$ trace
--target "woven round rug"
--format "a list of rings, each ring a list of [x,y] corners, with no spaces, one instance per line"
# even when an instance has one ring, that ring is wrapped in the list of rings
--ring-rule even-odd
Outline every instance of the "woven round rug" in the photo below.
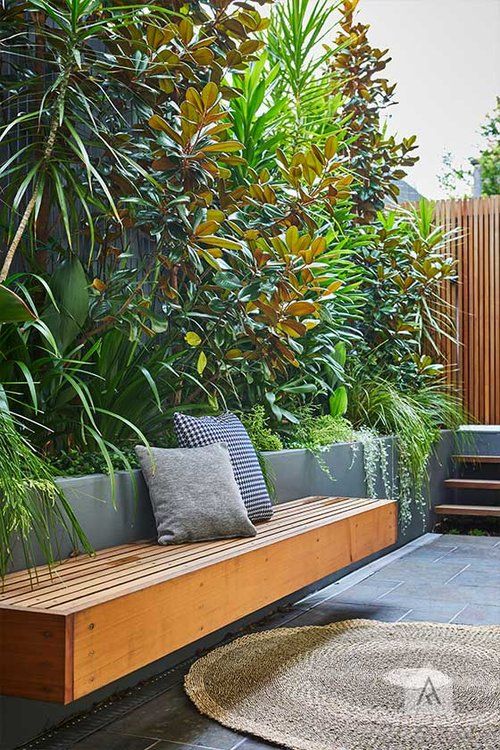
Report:
[[[296,750],[498,750],[500,746],[500,628],[411,622],[393,624],[364,620],[349,620],[328,625],[275,629],[245,636],[211,652],[194,663],[185,680],[186,691],[200,712],[235,730]]]

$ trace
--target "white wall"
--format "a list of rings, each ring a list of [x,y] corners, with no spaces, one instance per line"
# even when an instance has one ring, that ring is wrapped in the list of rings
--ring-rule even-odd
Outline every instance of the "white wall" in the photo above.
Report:
[[[441,172],[442,154],[448,150],[462,160],[473,154],[480,140],[476,135],[486,113],[494,107],[496,94],[500,94],[500,0],[359,0],[360,19],[372,25],[370,39],[372,44],[389,49],[393,59],[389,68],[389,77],[399,83],[396,92],[399,104],[391,110],[391,128],[404,135],[417,134],[420,147],[420,161],[412,170],[408,179],[421,193],[433,199],[442,195],[436,176]]]

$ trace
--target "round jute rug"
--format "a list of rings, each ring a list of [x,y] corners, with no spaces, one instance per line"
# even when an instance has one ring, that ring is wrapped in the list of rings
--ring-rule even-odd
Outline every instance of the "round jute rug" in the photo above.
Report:
[[[185,680],[186,691],[201,712],[231,728],[297,750],[500,750],[500,628],[409,622],[393,624],[362,620],[351,620],[323,626],[275,629],[245,636],[211,652],[194,663]]]

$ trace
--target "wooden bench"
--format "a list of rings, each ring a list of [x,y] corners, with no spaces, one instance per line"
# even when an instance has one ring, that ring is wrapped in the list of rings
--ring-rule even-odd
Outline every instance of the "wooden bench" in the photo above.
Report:
[[[52,569],[38,568],[36,581],[25,571],[8,574],[0,598],[0,693],[67,704],[253,612],[394,543],[397,536],[397,513],[395,501],[328,497],[310,497],[278,505],[271,521],[259,524],[256,538],[231,540],[162,547],[150,541],[103,549],[91,557],[83,556],[65,560]]]

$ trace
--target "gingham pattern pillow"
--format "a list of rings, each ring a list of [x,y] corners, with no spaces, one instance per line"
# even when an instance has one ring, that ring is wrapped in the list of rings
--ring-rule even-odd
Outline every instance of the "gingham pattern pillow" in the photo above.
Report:
[[[179,413],[174,413],[174,428],[181,448],[189,448],[205,446],[215,443],[225,443],[228,448],[234,474],[251,521],[269,520],[274,512],[257,456],[246,430],[240,420],[233,413],[228,413],[218,416],[194,417]]]

